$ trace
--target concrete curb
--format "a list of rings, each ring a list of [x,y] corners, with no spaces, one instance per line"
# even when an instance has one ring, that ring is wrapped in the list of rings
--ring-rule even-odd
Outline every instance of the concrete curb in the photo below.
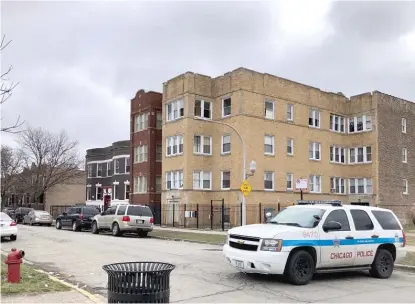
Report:
[[[400,264],[395,264],[394,267],[399,270],[403,270],[413,272],[415,272],[415,266],[412,266]]]
[[[173,241],[182,242],[194,243],[211,245],[216,246],[222,246],[225,244],[223,243],[214,243],[202,241],[192,240],[182,239],[178,238],[174,238],[158,236],[153,236],[149,235],[148,237],[153,239],[157,239]]]

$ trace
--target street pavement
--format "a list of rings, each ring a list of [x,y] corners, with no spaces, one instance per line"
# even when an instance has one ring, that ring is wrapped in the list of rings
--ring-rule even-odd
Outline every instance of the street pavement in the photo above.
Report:
[[[325,302],[338,303],[347,302],[368,303],[413,302],[415,298],[415,273],[396,271],[389,280],[372,279],[367,273],[352,273],[317,275],[309,285],[295,286],[284,283],[281,278],[273,276],[260,276],[252,278],[238,272],[227,264],[223,257],[220,246],[133,237],[114,237],[107,234],[93,235],[89,232],[75,232],[46,227],[19,226],[18,240],[14,242],[2,242],[2,251],[8,251],[13,247],[25,251],[27,260],[87,290],[106,296],[107,275],[102,269],[103,265],[117,262],[140,261],[156,261],[172,263],[177,266],[171,275],[171,302],[188,302],[197,303],[220,302],[258,303],[293,302]]]

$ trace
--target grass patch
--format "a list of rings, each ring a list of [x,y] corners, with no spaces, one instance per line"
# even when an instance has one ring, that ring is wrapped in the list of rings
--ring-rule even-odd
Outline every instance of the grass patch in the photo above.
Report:
[[[405,258],[400,264],[411,266],[415,266],[415,253],[413,252],[407,252],[407,254]]]
[[[1,258],[1,294],[4,295],[20,294],[31,293],[54,292],[71,290],[71,288],[58,282],[51,280],[47,274],[41,273],[35,270],[31,267],[25,264],[21,264],[21,278],[20,283],[12,284],[7,282],[8,270],[8,266],[4,262],[6,257],[2,255]]]
[[[181,232],[164,230],[154,230],[148,235],[151,237],[160,237],[170,239],[178,239],[188,241],[196,241],[209,243],[216,244],[220,243],[224,243],[226,239],[226,235],[213,234],[203,233]]]

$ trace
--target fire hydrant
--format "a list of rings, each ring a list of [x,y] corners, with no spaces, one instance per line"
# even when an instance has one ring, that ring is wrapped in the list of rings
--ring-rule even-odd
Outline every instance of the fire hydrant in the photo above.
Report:
[[[5,262],[8,266],[8,282],[11,283],[19,283],[20,281],[20,264],[23,262],[22,259],[25,255],[25,252],[21,250],[17,251],[14,247],[10,253],[9,253]]]

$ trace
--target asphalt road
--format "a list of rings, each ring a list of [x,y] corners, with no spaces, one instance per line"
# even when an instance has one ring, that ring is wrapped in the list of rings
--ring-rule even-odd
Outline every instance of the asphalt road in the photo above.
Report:
[[[148,238],[142,239],[135,237],[113,237],[109,235],[93,235],[89,232],[74,232],[45,227],[19,226],[18,240],[14,242],[2,241],[2,251],[8,251],[13,247],[26,251],[26,259],[69,280],[79,282],[80,288],[86,284],[89,289],[102,295],[106,295],[107,275],[102,269],[103,265],[116,262],[139,261],[159,261],[173,263],[176,267],[171,276],[171,302],[190,302],[194,303],[221,302],[265,303],[286,302],[349,302],[372,303],[389,302],[413,302],[415,298],[415,273],[395,271],[392,277],[387,280],[372,279],[367,273],[356,273],[319,275],[307,286],[294,286],[284,283],[279,277],[263,276],[251,278],[236,271],[226,263],[218,246],[182,242],[166,241]]]

